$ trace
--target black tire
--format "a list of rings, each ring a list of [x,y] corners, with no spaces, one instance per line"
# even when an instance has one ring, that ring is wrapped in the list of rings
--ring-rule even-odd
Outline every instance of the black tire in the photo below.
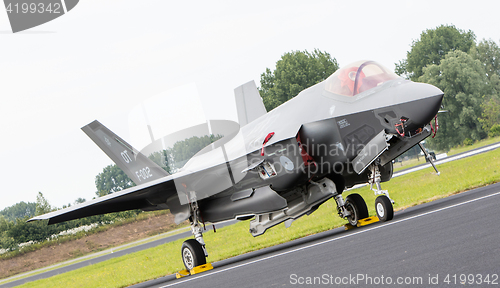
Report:
[[[383,195],[376,197],[375,205],[375,209],[378,217],[380,221],[384,222],[387,221],[392,220],[394,215],[393,206],[391,202],[387,196]]]
[[[196,239],[190,239],[183,242],[181,250],[181,255],[184,265],[188,271],[195,267],[206,264],[206,260],[204,252],[201,245]]]
[[[361,195],[357,194],[351,194],[346,197],[346,199],[345,204],[346,208],[351,214],[351,216],[347,217],[347,218],[349,222],[352,226],[357,226],[359,220],[363,219],[368,217],[368,210],[365,202]]]

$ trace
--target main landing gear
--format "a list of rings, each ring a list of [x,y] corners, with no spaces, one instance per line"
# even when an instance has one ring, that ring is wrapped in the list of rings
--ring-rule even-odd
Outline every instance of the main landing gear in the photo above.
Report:
[[[363,198],[358,194],[351,194],[346,197],[345,202],[341,194],[338,194],[338,192],[335,192],[334,198],[337,204],[337,211],[340,217],[348,220],[349,224],[355,227],[361,219],[364,219],[368,217],[368,210],[365,202]]]
[[[191,270],[196,267],[206,264],[206,258],[208,255],[203,238],[202,231],[202,226],[200,222],[200,214],[198,206],[196,201],[194,197],[193,197],[191,202],[189,203],[191,215],[189,219],[191,226],[191,230],[195,238],[184,241],[181,250],[183,263],[187,270]]]
[[[351,215],[347,217],[347,219],[352,226],[357,226],[358,222],[362,219],[364,219],[368,217],[368,210],[365,202],[363,198],[358,194],[351,194],[346,197],[345,206],[345,208]]]

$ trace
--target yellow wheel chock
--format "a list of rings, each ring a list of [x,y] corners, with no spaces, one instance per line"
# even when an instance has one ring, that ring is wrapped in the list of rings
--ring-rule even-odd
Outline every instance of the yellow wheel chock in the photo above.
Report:
[[[213,267],[211,263],[208,263],[203,265],[197,266],[195,267],[190,270],[184,269],[186,270],[182,270],[176,273],[176,277],[177,279],[191,275],[197,274],[199,273],[213,269]]]
[[[377,216],[370,216],[372,217],[365,218],[358,221],[357,227],[359,227],[366,226],[366,225],[378,222],[379,220]],[[348,230],[353,228],[355,227],[350,224],[344,224],[345,230]]]

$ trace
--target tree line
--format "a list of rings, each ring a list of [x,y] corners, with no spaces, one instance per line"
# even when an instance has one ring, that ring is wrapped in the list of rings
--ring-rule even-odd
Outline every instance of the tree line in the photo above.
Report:
[[[42,242],[61,232],[75,228],[95,223],[102,224],[107,224],[136,216],[140,211],[136,210],[99,215],[69,221],[52,225],[47,225],[47,221],[38,221],[27,223],[26,221],[33,217],[54,211],[58,209],[50,205],[47,199],[44,197],[42,192],[38,192],[36,202],[20,202],[4,209],[0,213],[0,249],[4,249],[4,251],[12,251],[19,250],[19,244],[30,242]],[[74,204],[85,202],[84,198],[79,198],[75,200]],[[68,204],[61,208],[65,208],[72,205]]]

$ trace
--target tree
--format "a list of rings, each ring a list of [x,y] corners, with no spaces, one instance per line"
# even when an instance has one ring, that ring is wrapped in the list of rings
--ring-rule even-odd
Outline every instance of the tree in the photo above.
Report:
[[[52,208],[51,206],[48,201],[48,200],[45,199],[42,193],[43,192],[38,192],[36,203],[35,215],[40,215],[48,213],[54,210]]]
[[[470,53],[474,58],[479,60],[483,65],[487,76],[489,81],[493,75],[500,75],[500,49],[496,43],[492,40],[487,40],[483,39],[481,42],[471,49]]]
[[[500,124],[500,100],[498,96],[492,96],[481,104],[482,112],[481,118],[479,120],[482,125],[483,130],[486,132],[490,132],[491,128],[496,124]]]
[[[329,53],[318,51],[320,50],[316,49],[310,54],[306,49],[304,52],[298,51],[293,51],[285,54],[276,62],[276,70],[272,71],[267,67],[265,72],[261,74],[261,86],[259,90],[265,106],[268,112],[273,109],[292,98],[296,96],[299,92],[324,80],[332,74],[339,68],[336,59],[331,57]]]
[[[474,140],[478,140],[486,136],[479,121],[482,111],[481,106],[486,80],[484,69],[479,60],[474,60],[471,56],[464,52],[458,50],[449,52],[439,65],[433,64],[424,68],[424,74],[419,79],[419,81],[428,83],[436,86],[444,92],[443,107],[450,112],[439,115],[439,131],[435,139],[429,139],[429,144],[436,149],[448,149],[452,146],[462,144],[465,139],[469,138]]]
[[[36,241],[38,242],[43,241],[50,237],[50,236],[59,232],[58,226],[54,225],[47,225],[47,221],[38,221],[27,223],[25,219],[17,219],[15,224],[10,227],[6,234],[14,240],[14,243],[18,244],[30,241]]]
[[[479,120],[482,125],[482,129],[490,135],[494,135],[497,133],[492,133],[491,129],[496,125],[500,124],[500,77],[499,79],[500,71],[500,49],[496,43],[492,40],[487,40],[483,39],[477,46],[472,48],[469,54],[482,63],[487,81],[485,85],[486,89],[483,103],[481,104],[482,112],[481,116]]]
[[[170,165],[172,161],[169,157],[169,149],[167,149],[160,151],[156,151],[149,155],[148,158],[164,169],[167,173],[172,174],[172,169],[171,165]]]
[[[74,203],[75,205],[78,204],[86,202],[86,200],[87,199],[83,198],[80,197],[76,199]]]
[[[459,50],[467,53],[475,44],[475,35],[471,30],[465,31],[458,29],[453,25],[442,25],[434,29],[428,29],[421,33],[419,40],[413,41],[411,49],[407,54],[407,58],[396,65],[396,73],[401,76],[404,76],[413,81],[417,81],[423,74],[423,68],[429,65],[439,65],[441,60],[446,56],[449,51],[454,51]]]
[[[183,167],[187,162],[190,159],[198,152],[212,143],[222,138],[224,135],[205,135],[201,137],[195,136],[179,141],[175,142],[171,148],[167,149],[157,152],[155,152],[147,157],[157,164],[170,174],[175,173],[179,169]]]
[[[11,221],[13,221],[18,218],[31,217],[35,215],[36,207],[36,203],[32,202],[24,203],[26,202],[22,201],[18,203],[6,208],[1,211],[0,210],[0,215],[4,216],[6,220]]]
[[[221,135],[207,135],[200,137],[194,136],[181,141],[176,142],[170,150],[169,153],[171,156],[172,161],[177,167],[175,168],[180,168],[190,159],[198,152],[204,148],[222,137]]]
[[[114,192],[123,190],[136,185],[133,182],[117,165],[107,165],[103,170],[103,171],[96,176],[95,183],[97,190],[96,194],[99,196],[103,196]]]
[[[13,238],[8,235],[8,232],[13,224],[9,221],[2,215],[0,215],[0,248],[3,249],[15,249],[17,246]]]

